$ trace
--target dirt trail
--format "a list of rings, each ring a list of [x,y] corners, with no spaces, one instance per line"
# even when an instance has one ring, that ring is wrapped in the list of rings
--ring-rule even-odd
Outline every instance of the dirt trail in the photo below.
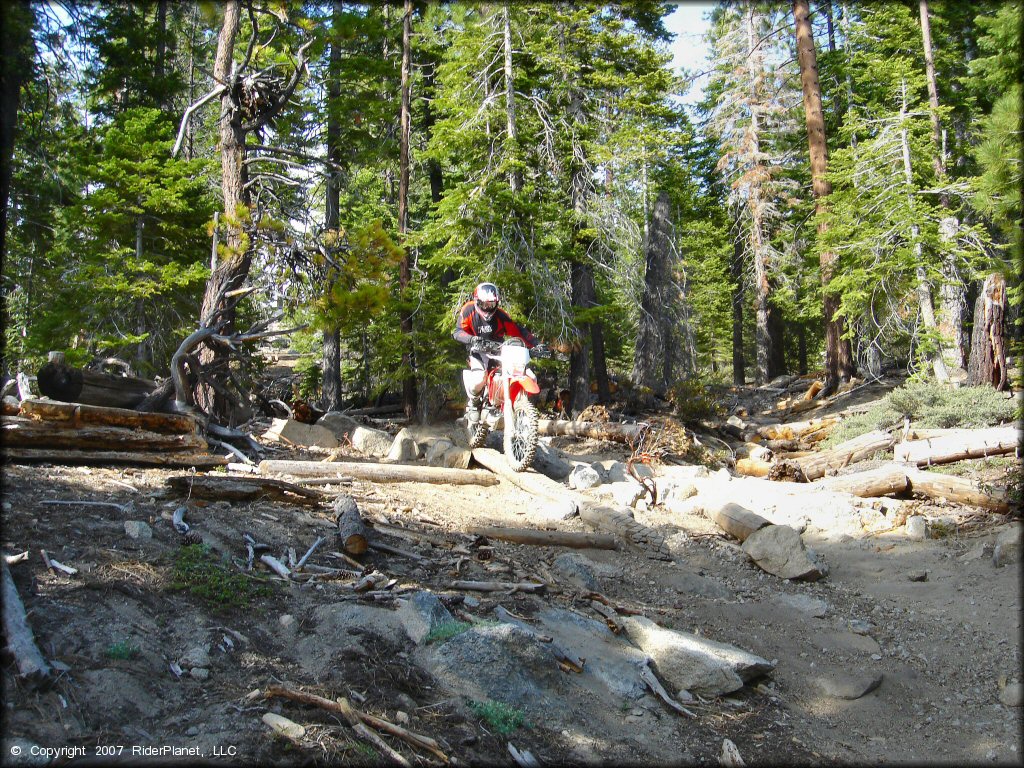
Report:
[[[410,531],[403,537],[378,533],[378,539],[419,557],[371,550],[361,560],[396,581],[391,590],[400,596],[427,589],[441,596],[459,621],[494,625],[498,605],[537,625],[554,608],[599,620],[586,594],[593,591],[664,626],[725,642],[777,663],[773,672],[729,696],[688,704],[697,717],[684,719],[651,695],[593,695],[561,713],[526,707],[526,723],[504,736],[422,666],[424,654],[401,629],[395,598],[361,599],[344,580],[307,585],[249,581],[261,590],[243,608],[210,602],[172,587],[183,549],[169,517],[183,501],[165,485],[169,470],[41,466],[4,467],[3,550],[6,555],[29,551],[29,560],[10,566],[43,654],[59,668],[55,686],[40,691],[18,681],[4,665],[3,763],[14,763],[14,750],[81,748],[99,763],[97,748],[122,748],[121,760],[138,763],[147,748],[194,750],[216,764],[379,764],[380,753],[360,743],[340,717],[296,703],[249,697],[251,691],[279,683],[330,697],[347,696],[362,709],[437,739],[455,764],[513,764],[506,744],[529,750],[544,764],[717,764],[724,738],[734,742],[747,764],[925,762],[1021,764],[1021,710],[999,700],[1021,675],[1019,564],[994,567],[991,544],[1011,522],[998,517],[972,518],[942,537],[910,541],[903,530],[854,536],[808,526],[803,539],[825,558],[831,573],[816,583],[785,582],[760,570],[696,508],[691,515],[639,510],[636,518],[665,534],[673,560],[652,560],[637,550],[569,550],[490,541],[483,553],[464,532],[471,524],[537,527],[538,500],[505,483],[492,487],[355,483],[347,488],[368,518]],[[245,564],[245,533],[281,556],[290,545],[300,557],[319,535],[329,538],[309,562],[338,567],[330,510],[270,503],[191,502],[187,518],[215,557]],[[555,585],[544,594],[460,593],[449,588],[454,579],[515,581],[551,577]],[[578,461],[626,457],[613,443],[557,441]],[[271,710],[307,727],[299,745],[274,737],[261,718]],[[967,510],[914,501],[916,512],[966,519]],[[47,571],[38,550],[80,571],[72,578]],[[437,761],[392,738],[389,743],[416,764]],[[146,522],[152,538],[130,538],[125,520]],[[97,501],[131,506],[47,505],[48,500]],[[844,696],[880,677],[880,685],[855,699]],[[576,517],[556,524],[566,530],[589,531]],[[195,754],[164,752],[191,765]]]

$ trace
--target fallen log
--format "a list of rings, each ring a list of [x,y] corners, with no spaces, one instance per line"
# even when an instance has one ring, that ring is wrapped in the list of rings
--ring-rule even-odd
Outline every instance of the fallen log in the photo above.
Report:
[[[705,511],[708,515],[718,526],[741,542],[745,541],[754,532],[772,524],[770,521],[736,503],[728,502],[716,507],[706,508]]]
[[[157,382],[140,378],[107,374],[85,369],[72,368],[66,365],[63,353],[50,352],[50,360],[37,372],[37,384],[42,395],[57,401],[123,408],[134,408],[157,388]]]
[[[134,450],[179,452],[191,450],[205,450],[207,446],[206,440],[197,434],[164,434],[146,430],[104,426],[90,426],[74,429],[62,428],[51,423],[18,417],[0,416],[0,429],[5,446],[37,448],[130,451]]]
[[[995,489],[990,493],[982,489],[980,485],[964,478],[921,470],[916,468],[907,468],[906,473],[911,491],[935,500],[943,500],[980,507],[1004,514],[1009,511],[1009,497],[1004,489]]]
[[[773,465],[774,462],[758,458],[749,457],[747,458],[737,458],[735,466],[735,470],[737,474],[755,477],[767,477]]]
[[[28,624],[26,612],[6,562],[2,562],[3,604],[2,608],[4,633],[8,650],[14,658],[20,676],[40,681],[48,679],[51,674],[51,668],[37,647],[31,628]]]
[[[538,423],[538,434],[546,436],[570,436],[631,443],[635,443],[649,429],[649,425],[644,423],[634,424],[626,424],[614,422],[601,422],[540,419]]]
[[[522,544],[546,546],[561,546],[573,548],[617,549],[620,541],[616,536],[610,535],[518,528],[481,526],[472,526],[467,531],[475,535]]]
[[[491,592],[504,591],[509,591],[535,593],[540,593],[545,589],[546,585],[542,583],[524,582],[514,583],[510,582],[488,581],[455,581],[450,584],[450,588],[462,590]]]
[[[757,428],[757,435],[768,440],[802,440],[806,442],[813,442],[825,438],[832,427],[840,421],[838,417],[829,416],[819,419],[813,419],[805,421],[766,425]]]
[[[589,503],[584,503],[579,506],[580,515],[583,521],[592,527],[612,533],[620,537],[628,544],[642,549],[648,557],[665,560],[671,559],[671,554],[664,540],[664,536],[655,530],[644,525],[635,520],[629,507],[612,507]]]
[[[325,497],[321,492],[283,481],[267,478],[220,476],[212,475],[184,475],[167,478],[167,484],[180,493],[187,493],[192,497],[213,500],[248,501],[259,499],[267,499],[278,502],[308,505],[314,505]]]
[[[830,477],[819,480],[813,485],[830,491],[843,492],[863,498],[872,498],[897,494],[905,492],[909,486],[905,466],[891,463],[874,469],[847,475]]]
[[[894,457],[896,461],[914,464],[918,467],[1014,453],[1020,444],[1020,433],[1016,426],[1001,426],[986,429],[968,430],[957,430],[953,433],[924,439],[906,441],[895,446]]]
[[[195,418],[187,414],[145,413],[127,409],[34,399],[22,401],[20,408],[21,415],[64,427],[79,427],[84,424],[148,430],[154,432],[169,434],[189,434],[197,431],[198,423]]]
[[[336,470],[341,477],[385,483],[394,482],[419,482],[443,484],[492,486],[498,484],[498,479],[491,473],[478,470],[468,470],[407,465],[391,465],[368,462],[341,461],[333,462],[281,460],[262,460],[259,465],[260,474],[282,473],[298,477],[305,476],[323,477],[329,470]]]
[[[359,512],[357,504],[351,496],[344,494],[338,497],[334,503],[334,509],[339,538],[345,552],[354,555],[364,554],[368,547],[368,530]]]
[[[510,469],[503,454],[493,449],[477,448],[472,450],[472,456],[474,460],[501,478],[532,494],[552,499],[559,500],[569,497],[576,498],[565,486],[554,481],[534,470],[527,470],[523,472],[515,472]]]
[[[825,476],[829,471],[838,470],[852,463],[869,458],[878,452],[892,449],[896,439],[886,431],[876,430],[861,435],[832,448],[800,460],[798,463],[808,481]]]
[[[160,466],[178,468],[209,468],[229,464],[229,458],[215,455],[192,453],[160,453],[137,451],[56,450],[9,447],[4,447],[0,453],[5,462],[26,463],[42,462],[60,464],[87,464],[92,465],[123,464],[143,466]]]

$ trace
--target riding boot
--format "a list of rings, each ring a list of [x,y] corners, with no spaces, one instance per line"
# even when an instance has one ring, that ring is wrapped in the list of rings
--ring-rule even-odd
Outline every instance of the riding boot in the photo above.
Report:
[[[468,423],[473,424],[479,421],[480,417],[481,409],[483,403],[483,399],[482,395],[472,395],[467,402],[466,411],[465,415]]]

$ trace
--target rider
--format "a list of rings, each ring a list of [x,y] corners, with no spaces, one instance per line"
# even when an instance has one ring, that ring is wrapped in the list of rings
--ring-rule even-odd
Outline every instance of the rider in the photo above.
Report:
[[[499,308],[500,296],[498,288],[491,282],[482,282],[476,286],[471,300],[462,306],[453,336],[455,340],[468,345],[468,370],[463,371],[463,381],[469,399],[466,410],[467,421],[474,422],[479,419],[483,399],[482,394],[487,366],[487,354],[475,344],[477,339],[501,342],[507,336],[522,338],[528,348],[534,348],[541,344],[540,340],[528,330],[516,324],[504,310]]]

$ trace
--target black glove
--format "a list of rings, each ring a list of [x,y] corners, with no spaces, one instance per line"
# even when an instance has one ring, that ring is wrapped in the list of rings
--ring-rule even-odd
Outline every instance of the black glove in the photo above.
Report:
[[[483,351],[486,346],[486,341],[482,339],[478,336],[474,336],[470,342],[469,349],[470,354],[476,354]]]

